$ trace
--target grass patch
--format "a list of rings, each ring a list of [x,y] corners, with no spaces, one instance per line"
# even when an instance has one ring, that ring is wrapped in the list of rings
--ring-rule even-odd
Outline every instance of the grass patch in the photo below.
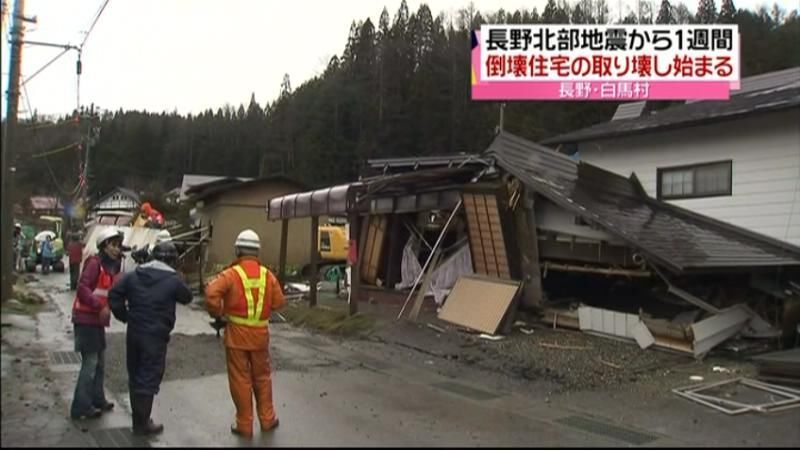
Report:
[[[279,312],[285,317],[288,322],[296,326],[301,326],[320,331],[341,336],[356,336],[367,335],[372,331],[375,322],[373,318],[360,314],[350,316],[347,311],[336,310],[321,307],[311,308],[305,305],[289,305]]]

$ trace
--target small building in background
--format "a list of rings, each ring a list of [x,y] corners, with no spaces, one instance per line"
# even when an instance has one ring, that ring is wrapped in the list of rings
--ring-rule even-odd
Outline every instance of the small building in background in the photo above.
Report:
[[[30,214],[37,217],[43,215],[59,216],[64,212],[64,207],[60,200],[56,197],[50,196],[32,196],[30,199]]]
[[[301,183],[283,176],[271,176],[243,182],[235,179],[223,179],[193,186],[186,191],[187,197],[195,206],[192,212],[192,217],[196,226],[210,227],[210,243],[207,248],[206,265],[207,270],[215,269],[231,263],[234,259],[234,242],[238,234],[245,229],[252,229],[260,236],[261,242],[260,258],[263,264],[271,266],[277,270],[280,249],[281,223],[267,221],[266,213],[268,203],[272,198],[302,191],[306,189]],[[287,252],[287,264],[299,268],[310,262],[310,218],[290,222]]]
[[[91,209],[93,212],[104,211],[137,211],[141,205],[141,200],[138,194],[132,190],[121,187],[116,187],[95,202]]]

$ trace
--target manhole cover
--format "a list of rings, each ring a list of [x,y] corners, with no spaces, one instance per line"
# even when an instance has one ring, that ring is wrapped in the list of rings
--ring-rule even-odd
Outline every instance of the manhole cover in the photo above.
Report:
[[[144,447],[149,448],[150,444],[147,440],[141,437],[133,435],[130,428],[121,427],[119,428],[114,428],[95,430],[89,432],[100,448],[116,448],[139,447]]]
[[[635,445],[641,445],[657,440],[655,436],[624,428],[602,422],[582,416],[569,416],[556,420],[558,423],[585,431],[619,440]]]
[[[54,364],[59,365],[81,364],[81,357],[79,353],[73,352],[51,352],[51,360]]]
[[[441,382],[432,384],[433,387],[454,393],[476,400],[488,400],[500,397],[502,395],[494,393],[474,388],[457,383],[451,382]]]

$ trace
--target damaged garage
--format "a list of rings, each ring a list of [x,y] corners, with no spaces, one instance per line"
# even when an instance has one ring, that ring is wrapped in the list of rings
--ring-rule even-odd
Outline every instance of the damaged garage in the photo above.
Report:
[[[793,342],[800,316],[800,248],[648,197],[634,174],[629,179],[585,163],[577,162],[552,150],[502,131],[483,154],[447,157],[371,160],[361,180],[338,188],[334,197],[331,188],[272,199],[267,207],[270,221],[312,216],[312,232],[315,236],[319,217],[345,216],[349,222],[351,265],[350,312],[357,312],[358,302],[370,298],[402,303],[401,314],[415,320],[423,304],[438,306],[442,319],[488,334],[507,332],[517,312],[534,313],[555,327],[563,327],[636,341],[642,348],[655,347],[702,357],[715,347],[735,337],[750,342]],[[312,243],[312,262],[319,252]],[[314,299],[316,282],[312,279],[311,294]]]

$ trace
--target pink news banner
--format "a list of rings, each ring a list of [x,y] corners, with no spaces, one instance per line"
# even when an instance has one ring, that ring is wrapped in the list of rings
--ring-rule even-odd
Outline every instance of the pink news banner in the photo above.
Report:
[[[738,28],[733,25],[484,25],[481,30],[472,32],[471,74],[473,100],[633,101],[641,100],[729,100],[731,90],[740,90],[740,53]],[[613,33],[639,37],[629,48],[603,48],[602,37],[609,38],[609,29]],[[580,37],[588,32],[601,47],[587,49],[581,46]],[[626,61],[626,69],[634,69],[628,72],[608,70],[621,67],[620,60]],[[667,64],[654,69],[649,62],[659,59]],[[666,33],[671,34],[673,48],[666,49]],[[663,39],[661,47],[652,43]],[[723,34],[727,40],[717,39]]]

